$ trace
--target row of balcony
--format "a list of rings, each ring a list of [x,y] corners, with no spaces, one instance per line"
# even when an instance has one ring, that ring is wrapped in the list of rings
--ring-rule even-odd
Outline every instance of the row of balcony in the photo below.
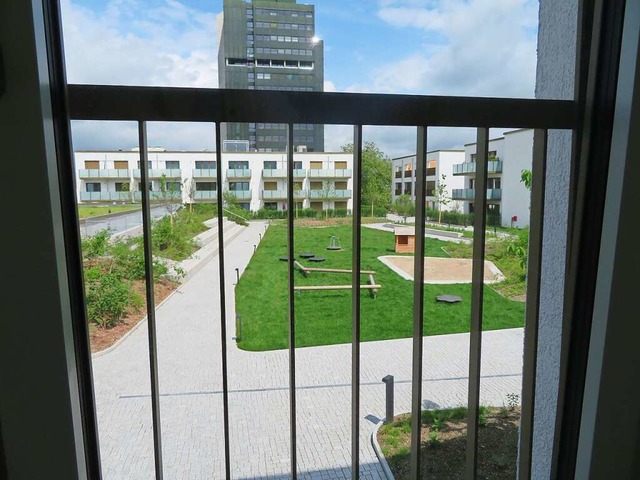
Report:
[[[453,175],[461,175],[476,174],[476,162],[464,162],[466,163],[457,164],[453,165]],[[488,161],[488,173],[502,173],[502,161]]]
[[[118,192],[80,192],[80,201],[131,201],[133,196],[133,200],[140,201],[142,196],[141,192],[135,192],[122,191]],[[320,190],[298,190],[294,192],[294,198],[325,199],[348,199],[352,198],[352,190],[334,190],[330,191]],[[262,198],[266,200],[287,199],[287,194],[286,190],[262,190]],[[213,200],[217,199],[217,190],[194,191],[194,199],[201,200]],[[232,191],[231,193],[239,200],[251,199],[252,195],[251,191]],[[157,200],[162,195],[158,192],[151,191],[150,196],[151,200]]]
[[[294,172],[294,178],[341,178],[351,178],[352,174],[352,169],[296,169]],[[127,169],[81,169],[78,176],[82,179],[117,178],[127,179],[131,177],[131,171]],[[164,175],[167,178],[181,178],[182,173],[180,169],[150,169],[148,174],[149,178],[160,178]],[[249,169],[227,169],[226,174],[226,178],[237,178],[246,179],[251,178],[253,172]],[[287,169],[263,169],[262,174],[263,178],[287,178]],[[195,178],[215,178],[217,174],[217,169],[194,169],[191,174]],[[141,173],[140,169],[133,169],[133,178],[141,178]]]
[[[475,200],[475,189],[452,189],[452,200]],[[501,189],[487,189],[487,200],[501,200]]]

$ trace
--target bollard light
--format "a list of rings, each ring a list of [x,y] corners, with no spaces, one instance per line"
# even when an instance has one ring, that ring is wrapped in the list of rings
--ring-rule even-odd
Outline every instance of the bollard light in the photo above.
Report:
[[[392,375],[388,375],[381,379],[386,385],[386,395],[385,416],[384,423],[387,424],[392,422],[394,417],[394,378]]]
[[[239,282],[239,268],[235,268],[235,269],[237,280],[236,284],[240,283]]]

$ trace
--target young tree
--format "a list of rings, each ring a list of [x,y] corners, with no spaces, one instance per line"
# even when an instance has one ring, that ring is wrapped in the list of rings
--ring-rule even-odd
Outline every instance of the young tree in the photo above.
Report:
[[[412,212],[414,212],[415,206],[411,196],[404,194],[396,198],[394,206],[397,214],[402,216],[406,224],[406,220],[407,222],[407,217],[411,215]]]
[[[328,199],[335,197],[335,186],[333,181],[327,181],[323,183],[323,187],[319,194],[322,199],[323,197],[324,203],[328,203]],[[325,210],[325,219],[329,220],[328,219],[328,213],[329,209],[327,208],[323,210]]]
[[[441,180],[438,182],[435,190],[433,190],[433,194],[435,197],[435,201],[438,205],[438,223],[441,223],[442,214],[443,208],[451,202],[451,198],[447,190],[447,185],[444,183],[446,179],[446,175],[442,174],[441,176]]]
[[[363,146],[362,159],[362,170],[361,174],[362,180],[361,186],[362,196],[362,206],[367,205],[371,205],[371,215],[374,216],[374,212],[375,206],[381,207],[387,209],[391,206],[392,170],[391,162],[381,149],[373,142],[365,142]],[[353,153],[354,149],[352,144],[346,144],[340,148],[344,152]]]
[[[160,178],[160,192],[159,198],[170,218],[170,224],[173,228],[174,216],[180,206],[180,201],[181,191],[179,182],[177,187],[175,182],[168,182],[165,173]]]
[[[192,212],[192,206],[194,202],[196,193],[196,181],[192,178],[184,178],[183,181],[183,188],[185,188],[189,205],[189,211]]]
[[[531,170],[527,170],[525,169],[521,171],[521,183],[525,183],[524,184],[527,189],[527,190],[531,190],[532,174]]]

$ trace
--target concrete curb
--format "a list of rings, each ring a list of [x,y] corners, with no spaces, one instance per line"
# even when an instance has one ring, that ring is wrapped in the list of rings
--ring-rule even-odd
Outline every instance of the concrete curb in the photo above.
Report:
[[[134,213],[139,210],[135,209],[130,209],[132,210],[127,210],[119,212],[112,213],[110,214],[96,215],[79,219],[79,225],[85,224],[89,220],[103,220],[113,218],[115,218],[129,214]],[[140,204],[140,208],[142,208],[141,206]]]
[[[387,480],[394,480],[393,474],[383,454],[380,446],[377,440],[377,434],[380,428],[383,424],[383,420],[380,420],[375,426],[371,434],[371,443],[375,453],[386,476]]]

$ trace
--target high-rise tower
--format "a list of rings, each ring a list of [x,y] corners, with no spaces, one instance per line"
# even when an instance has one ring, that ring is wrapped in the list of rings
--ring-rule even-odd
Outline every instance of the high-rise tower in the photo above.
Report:
[[[323,91],[324,71],[323,42],[315,36],[315,13],[313,5],[296,4],[296,0],[224,0],[223,18],[219,30],[218,70],[220,88],[236,89],[281,90],[306,92]],[[228,123],[222,127],[223,140],[249,140],[249,149],[260,151],[285,151],[287,142],[286,124],[261,123],[255,124]],[[297,150],[324,151],[324,129],[322,125],[302,125],[294,125],[294,146]]]

